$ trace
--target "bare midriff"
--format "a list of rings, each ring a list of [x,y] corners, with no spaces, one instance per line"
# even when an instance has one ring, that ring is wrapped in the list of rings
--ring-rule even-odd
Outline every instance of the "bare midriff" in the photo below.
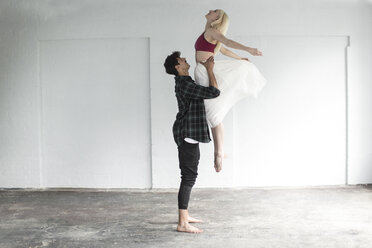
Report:
[[[197,63],[201,62],[205,62],[209,57],[214,55],[214,53],[205,51],[196,51],[195,56],[196,61]]]

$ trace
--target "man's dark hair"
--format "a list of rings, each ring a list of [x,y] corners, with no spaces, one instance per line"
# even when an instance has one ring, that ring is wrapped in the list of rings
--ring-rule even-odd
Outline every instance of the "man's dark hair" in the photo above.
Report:
[[[167,56],[167,57],[164,64],[165,69],[168,74],[172,74],[173,75],[178,76],[178,73],[175,67],[175,66],[179,64],[177,58],[180,58],[180,52],[178,51],[176,51],[171,54],[172,55]]]

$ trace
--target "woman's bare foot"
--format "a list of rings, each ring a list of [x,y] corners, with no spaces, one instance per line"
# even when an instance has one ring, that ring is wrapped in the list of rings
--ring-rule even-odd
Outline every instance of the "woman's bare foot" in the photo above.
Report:
[[[214,163],[214,167],[216,171],[216,172],[220,172],[222,169],[222,163],[223,157],[224,157],[222,153],[215,153],[214,156],[215,154]]]
[[[198,223],[203,222],[203,221],[189,216],[188,218],[188,222],[191,223]]]
[[[186,223],[182,225],[180,224],[178,224],[177,229],[178,232],[182,232],[195,233],[200,233],[204,231],[200,229],[189,224],[190,223]]]

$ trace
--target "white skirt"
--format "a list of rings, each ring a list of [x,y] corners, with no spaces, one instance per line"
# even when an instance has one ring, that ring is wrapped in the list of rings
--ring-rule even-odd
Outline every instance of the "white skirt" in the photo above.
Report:
[[[215,61],[214,68],[214,72],[220,93],[218,97],[211,99],[204,99],[207,121],[210,127],[215,127],[221,123],[228,112],[235,103],[244,98],[250,96],[257,98],[258,94],[266,84],[266,79],[261,74],[255,65],[251,62],[244,60],[222,60],[218,61]],[[204,86],[209,86],[209,78],[205,66],[198,62],[194,72],[195,83]]]

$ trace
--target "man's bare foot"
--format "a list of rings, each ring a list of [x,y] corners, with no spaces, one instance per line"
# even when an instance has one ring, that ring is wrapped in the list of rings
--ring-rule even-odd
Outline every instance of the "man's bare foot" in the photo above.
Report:
[[[222,161],[224,156],[222,155],[224,154],[219,153],[215,153],[214,163],[214,167],[216,171],[216,172],[220,172],[222,169]]]
[[[186,223],[183,225],[178,224],[177,229],[178,232],[182,232],[195,233],[199,233],[203,232],[203,230],[193,226],[188,223]]]
[[[198,223],[203,222],[203,221],[189,216],[188,218],[188,222],[191,223]]]

